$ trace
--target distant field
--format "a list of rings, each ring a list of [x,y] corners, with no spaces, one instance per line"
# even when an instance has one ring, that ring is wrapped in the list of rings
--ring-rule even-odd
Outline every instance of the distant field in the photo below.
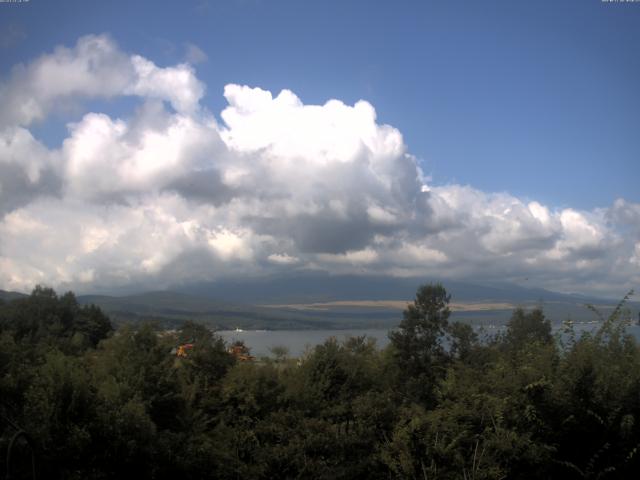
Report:
[[[302,304],[283,304],[261,305],[262,307],[275,308],[284,308],[298,310],[312,310],[316,311],[329,310],[337,308],[372,308],[392,310],[404,310],[412,301],[384,300],[346,300],[342,301],[321,302]],[[479,311],[512,310],[517,306],[511,303],[451,303],[449,306],[452,311],[470,312]]]

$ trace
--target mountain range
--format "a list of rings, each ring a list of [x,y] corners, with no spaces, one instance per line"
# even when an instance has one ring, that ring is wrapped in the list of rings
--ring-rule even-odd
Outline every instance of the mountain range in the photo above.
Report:
[[[116,323],[154,320],[170,328],[190,319],[206,323],[218,329],[304,329],[391,328],[401,320],[403,307],[414,297],[418,285],[429,282],[429,279],[353,276],[334,276],[319,274],[179,285],[163,291],[143,292],[125,295],[108,295],[86,294],[78,296],[79,303],[99,305]],[[585,305],[596,305],[605,316],[615,307],[618,301],[574,294],[568,294],[508,284],[479,284],[447,280],[445,286],[452,297],[452,319],[479,324],[501,324],[506,322],[516,307],[530,308],[540,305],[552,321],[558,323],[569,317],[576,321],[590,321],[597,318]],[[24,293],[0,291],[0,299],[7,300],[18,298]],[[632,302],[628,304],[635,319],[640,304]]]

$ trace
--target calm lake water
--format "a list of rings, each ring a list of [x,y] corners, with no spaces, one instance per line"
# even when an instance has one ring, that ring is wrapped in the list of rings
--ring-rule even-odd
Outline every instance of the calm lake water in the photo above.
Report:
[[[263,330],[229,331],[217,331],[227,342],[242,340],[251,349],[251,353],[255,356],[267,356],[271,354],[270,349],[276,346],[282,346],[288,348],[290,356],[300,356],[307,349],[323,343],[332,336],[341,341],[349,337],[366,335],[368,337],[376,339],[376,345],[380,348],[386,346],[389,341],[387,336],[389,329],[355,329],[353,330],[279,330],[275,331]]]
[[[376,340],[377,348],[384,348],[389,342],[388,335],[389,329],[355,329],[351,330],[271,330],[221,331],[216,332],[228,342],[242,340],[251,350],[252,354],[258,357],[271,355],[270,349],[276,346],[282,346],[288,348],[290,356],[300,356],[308,348],[312,348],[316,345],[321,344],[331,337],[336,337],[337,340],[341,341],[349,337],[365,335]],[[578,333],[596,330],[599,324],[591,323],[587,324],[575,324],[574,329]],[[632,325],[627,328],[628,332],[633,334],[640,342],[640,326]],[[489,335],[499,332],[503,327],[485,328],[484,332]]]

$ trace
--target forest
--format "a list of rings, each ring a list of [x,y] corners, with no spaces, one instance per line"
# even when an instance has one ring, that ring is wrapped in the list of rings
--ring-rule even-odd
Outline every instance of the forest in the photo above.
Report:
[[[285,348],[275,348],[268,359],[237,355],[210,328],[188,321],[172,332],[146,322],[117,328],[97,306],[81,306],[72,292],[61,295],[39,286],[29,296],[0,303],[0,478],[102,479],[117,478],[166,479],[351,479],[356,478],[475,479],[558,479],[635,478],[640,468],[640,347],[626,329],[630,321],[624,298],[610,316],[601,316],[594,332],[577,334],[568,320],[557,334],[542,309],[515,309],[504,331],[492,336],[480,335],[467,324],[449,321],[450,296],[440,283],[419,286],[414,302],[404,312],[397,328],[389,331],[390,345],[381,350],[367,337],[353,337],[341,343],[332,338],[298,358],[290,358]]]

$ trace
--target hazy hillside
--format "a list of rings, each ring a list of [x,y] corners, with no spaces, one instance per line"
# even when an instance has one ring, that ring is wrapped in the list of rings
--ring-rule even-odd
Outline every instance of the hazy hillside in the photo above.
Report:
[[[218,329],[297,329],[383,327],[387,328],[396,324],[399,318],[399,312],[387,310],[371,311],[367,309],[339,311],[314,311],[304,312],[291,308],[273,308],[256,305],[234,304],[181,293],[166,291],[168,292],[151,292],[126,296],[82,295],[78,297],[79,303],[88,304],[92,303],[99,306],[117,322],[125,322],[147,320],[156,320],[171,328],[177,326],[187,319],[206,323]]]
[[[27,295],[19,292],[14,292],[10,291],[0,290],[0,300],[8,301],[26,296]]]
[[[176,327],[186,320],[201,321],[219,329],[335,329],[393,327],[401,320],[404,303],[413,299],[417,287],[430,279],[317,275],[315,274],[180,286],[173,290],[146,292],[127,295],[81,295],[77,297],[81,304],[97,304],[117,322],[135,322],[145,320],[155,320],[168,327]],[[445,286],[452,296],[453,319],[476,324],[501,324],[507,321],[516,307],[542,306],[548,318],[557,323],[569,318],[579,322],[596,320],[596,316],[584,305],[593,303],[606,315],[616,305],[617,300],[602,299],[511,285],[481,285],[465,282],[446,281]],[[0,298],[5,301],[21,297],[26,294],[0,290]],[[638,318],[639,303],[631,301],[628,305],[634,319]]]
[[[338,276],[319,273],[268,277],[182,285],[169,289],[212,299],[237,303],[262,304],[300,303],[348,300],[404,300],[413,298],[417,287],[421,284],[438,281],[433,278],[402,278],[383,276],[366,276],[344,275]],[[443,283],[455,302],[499,302],[566,301],[584,303],[601,303],[602,299],[577,295],[569,295],[536,288],[527,288],[509,284],[479,284],[448,280]],[[621,296],[627,292],[620,292]]]
[[[217,283],[178,287],[180,291],[157,291],[124,296],[86,295],[78,297],[81,303],[96,303],[118,321],[158,320],[169,326],[175,326],[188,319],[201,321],[221,329],[309,329],[393,327],[402,319],[403,301],[411,301],[420,282],[416,279],[372,278],[349,276],[335,277],[318,275],[310,276],[286,277],[230,283]],[[596,305],[606,314],[615,306],[616,301],[563,294],[540,289],[531,289],[508,285],[487,286],[461,282],[446,282],[445,286],[452,295],[453,319],[476,324],[501,324],[507,321],[516,307],[542,306],[548,318],[557,324],[569,317],[580,322],[595,320],[595,315],[584,306],[588,303]],[[638,303],[629,303],[635,319]]]

